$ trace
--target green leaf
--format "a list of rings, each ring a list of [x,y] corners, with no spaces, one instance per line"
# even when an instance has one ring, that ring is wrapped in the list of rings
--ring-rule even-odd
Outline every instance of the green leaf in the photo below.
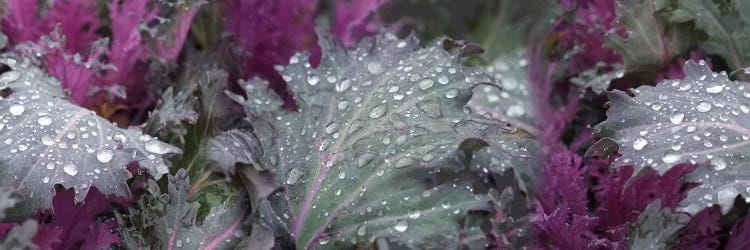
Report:
[[[126,167],[129,163],[137,161],[140,167],[158,179],[169,170],[162,156],[181,152],[179,148],[164,143],[148,135],[142,134],[137,128],[121,129],[91,111],[73,104],[68,99],[58,80],[47,75],[26,58],[4,53],[0,58],[0,62],[9,66],[11,70],[0,75],[0,89],[2,93],[0,100],[0,116],[4,117],[0,125],[0,161],[0,183],[7,185],[14,185],[17,191],[24,197],[23,210],[31,212],[39,208],[51,208],[51,199],[54,193],[54,185],[59,183],[66,187],[75,187],[77,201],[82,201],[91,186],[95,186],[105,194],[126,197],[130,194],[126,181],[131,176]]]
[[[744,0],[711,1],[695,0],[679,0],[680,6],[691,13],[694,18],[696,27],[709,35],[709,39],[701,43],[701,48],[707,53],[721,56],[727,63],[732,70],[739,70],[747,67],[750,60],[750,44],[747,42],[750,37],[749,21],[747,18],[750,14],[750,3]]]
[[[247,88],[249,100],[233,94],[234,99],[242,102],[248,112],[263,148],[263,157],[277,172],[278,180],[284,183],[285,191],[277,196],[279,213],[287,219],[298,248],[322,247],[327,248],[349,247],[355,244],[366,246],[376,238],[401,238],[405,243],[419,247],[439,246],[458,237],[457,220],[468,210],[487,204],[485,197],[474,195],[463,181],[457,180],[444,183],[429,183],[430,174],[466,165],[456,160],[456,152],[463,141],[485,139],[484,143],[476,143],[479,148],[487,146],[516,145],[515,151],[521,151],[520,138],[509,131],[506,123],[480,115],[464,112],[474,86],[494,81],[480,69],[464,66],[462,58],[443,49],[440,43],[419,50],[417,38],[411,36],[401,40],[387,33],[364,39],[357,48],[347,51],[325,35],[320,39],[324,57],[319,67],[314,69],[307,63],[308,57],[304,55],[293,56],[288,67],[282,73],[298,99],[301,112],[268,111],[274,108],[254,101],[258,92],[249,89],[263,89],[264,83],[252,80]],[[499,165],[514,158],[508,154],[498,154]]]
[[[239,243],[240,239],[246,236],[242,228],[243,223],[248,215],[246,198],[243,193],[230,197],[221,204],[210,208],[210,212],[202,221],[198,221],[196,216],[201,205],[197,202],[188,202],[189,179],[185,170],[181,169],[173,176],[169,176],[168,193],[162,193],[155,181],[149,180],[147,188],[148,193],[143,196],[136,205],[129,208],[127,214],[116,213],[116,218],[120,226],[120,231],[125,247],[129,249],[170,249],[174,248],[197,249],[228,249]]]
[[[615,91],[608,93],[610,103],[607,113],[607,120],[597,125],[595,129],[601,137],[609,137],[619,144],[620,157],[614,162],[614,166],[633,165],[637,171],[649,166],[662,173],[666,172],[671,166],[682,163],[700,163],[711,161],[713,169],[700,169],[687,177],[687,181],[703,183],[690,191],[687,199],[681,203],[682,210],[694,214],[710,204],[720,204],[725,212],[731,207],[735,196],[739,193],[750,196],[745,187],[750,179],[749,165],[750,149],[750,120],[747,115],[750,111],[750,90],[745,82],[730,81],[725,72],[714,73],[703,62],[697,63],[688,61],[683,68],[686,76],[683,80],[664,80],[655,87],[643,86],[633,90],[633,98],[623,91]]]
[[[685,226],[691,218],[685,214],[669,212],[669,209],[662,209],[659,200],[657,200],[647,206],[643,212],[639,216],[636,222],[630,225],[629,232],[627,238],[627,242],[629,249],[671,249],[671,241],[675,235],[681,228]]]
[[[697,35],[694,31],[693,24],[689,22],[670,22],[669,18],[675,7],[666,2],[655,3],[655,0],[645,1],[616,1],[617,22],[625,26],[627,33],[626,38],[614,33],[606,37],[606,45],[612,48],[623,57],[625,64],[625,73],[631,73],[636,72],[648,75],[654,75],[662,68],[671,62],[673,58],[688,52],[696,46]]]
[[[14,207],[19,201],[20,200],[16,197],[14,195],[15,190],[13,188],[7,187],[0,187],[0,220],[5,219],[6,214],[5,213],[6,210]]]
[[[254,161],[262,157],[262,150],[257,137],[250,131],[237,130],[233,130],[222,132],[214,138],[209,139],[207,149],[208,158],[217,163],[218,167],[223,171],[227,173],[235,173],[235,163],[250,164],[256,166],[261,166]]]
[[[529,83],[527,78],[528,68],[525,51],[520,49],[499,56],[490,64],[485,67],[487,71],[500,81],[499,86],[489,85],[481,85],[476,87],[468,106],[474,113],[485,115],[495,119],[508,122],[517,128],[522,129],[532,134],[538,134],[539,120],[536,116],[536,110],[532,99],[530,95]]]
[[[15,226],[9,231],[5,237],[4,241],[0,243],[0,249],[19,250],[39,249],[32,241],[38,230],[38,223],[33,220],[28,220],[23,223]]]

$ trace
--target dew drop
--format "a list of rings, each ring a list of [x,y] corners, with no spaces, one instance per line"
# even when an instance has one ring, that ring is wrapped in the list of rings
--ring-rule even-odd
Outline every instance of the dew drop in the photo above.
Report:
[[[644,148],[648,143],[648,141],[642,137],[638,137],[633,143],[633,148],[636,150],[640,150]]]
[[[438,77],[438,82],[443,85],[448,84],[449,80],[447,77],[448,76],[441,75],[443,76]]]
[[[417,219],[421,216],[421,212],[418,210],[414,210],[416,211],[409,211],[408,213],[408,217],[411,219]]]
[[[684,114],[682,113],[675,112],[670,115],[670,119],[671,123],[676,124],[674,125],[678,124],[682,122],[684,118]]]
[[[56,166],[55,165],[54,163],[48,163],[47,165],[46,163],[46,168],[49,170],[54,170]]]
[[[696,107],[696,109],[700,112],[707,112],[711,110],[712,108],[711,104],[707,103],[709,102],[701,101]]]
[[[404,232],[408,229],[408,225],[406,221],[402,220],[397,223],[396,224],[394,227],[395,230],[399,232]]]
[[[721,85],[717,85],[715,86],[707,87],[706,90],[707,93],[715,94],[720,93],[723,91],[723,86]]]
[[[317,85],[320,80],[318,76],[316,75],[310,75],[312,76],[308,76],[308,84],[312,86],[313,86]]]
[[[344,100],[339,102],[338,103],[337,105],[339,110],[345,110],[347,107],[348,109],[349,101]]]
[[[384,70],[381,64],[377,62],[369,62],[366,66],[368,71],[372,74],[376,75],[382,73]]]
[[[410,158],[406,157],[398,160],[395,165],[395,168],[402,168],[407,167],[413,164],[415,162]]]
[[[387,107],[383,105],[379,105],[371,109],[369,113],[369,117],[373,119],[376,119],[382,117],[387,111]]]
[[[374,155],[372,154],[367,153],[358,157],[357,161],[357,165],[358,167],[362,167],[366,165],[371,162],[374,158]]]
[[[362,225],[358,227],[357,231],[357,235],[362,236],[364,236],[366,233],[366,225]]]
[[[146,151],[156,154],[165,154],[171,152],[170,148],[169,148],[165,146],[159,141],[155,140],[151,140],[146,143],[145,146]]]
[[[68,164],[64,166],[63,169],[65,173],[71,176],[73,176],[77,175],[78,171],[78,169],[76,165],[72,164]]]
[[[114,155],[112,151],[107,149],[106,149],[99,151],[96,156],[98,161],[105,163],[109,162],[113,159]]]
[[[451,99],[457,97],[459,93],[459,90],[454,88],[447,90],[444,97]]]
[[[343,81],[336,85],[336,89],[338,92],[342,92],[345,91],[351,87],[351,80],[347,79]]]
[[[37,119],[37,123],[42,126],[46,126],[51,124],[52,123],[52,119],[48,116],[45,115],[41,116]]]
[[[434,85],[434,81],[431,79],[427,78],[425,79],[424,79],[419,82],[418,81],[418,86],[421,90],[425,90],[428,89]]]
[[[45,145],[49,146],[54,144],[54,140],[50,137],[47,135],[43,135],[41,139],[42,143]]]
[[[680,160],[681,158],[682,157],[675,152],[673,151],[668,151],[666,152],[665,152],[662,158],[662,161],[667,164],[672,164]]]
[[[713,166],[715,170],[719,171],[724,169],[727,167],[727,163],[722,158],[719,158],[712,160],[711,163]]]
[[[43,177],[42,182],[44,183],[48,183],[50,180],[50,178],[48,177]]]
[[[13,116],[17,116],[20,115],[25,111],[25,107],[19,104],[13,104],[9,107],[9,111]]]
[[[330,122],[325,128],[325,132],[328,134],[331,134],[338,131],[340,126],[339,127],[339,123],[334,122]]]
[[[17,80],[21,77],[21,73],[20,73],[16,71],[9,71],[1,75],[0,76],[0,82],[9,83]]]

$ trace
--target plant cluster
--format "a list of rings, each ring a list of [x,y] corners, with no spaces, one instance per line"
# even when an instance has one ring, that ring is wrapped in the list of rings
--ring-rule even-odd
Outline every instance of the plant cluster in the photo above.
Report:
[[[0,249],[617,249],[748,249],[750,242],[750,135],[750,54],[750,0],[459,0],[220,0],[4,0],[0,8]]]

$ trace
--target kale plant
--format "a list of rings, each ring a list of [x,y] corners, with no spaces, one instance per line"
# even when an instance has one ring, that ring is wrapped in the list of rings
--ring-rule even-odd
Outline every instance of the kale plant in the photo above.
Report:
[[[494,0],[490,1],[332,0],[59,0],[45,1],[5,0],[0,7],[0,249],[748,249],[750,237],[750,111],[749,0]]]

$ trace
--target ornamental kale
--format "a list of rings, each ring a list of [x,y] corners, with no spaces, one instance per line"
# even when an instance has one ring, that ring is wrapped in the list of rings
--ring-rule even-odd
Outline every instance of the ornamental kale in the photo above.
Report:
[[[747,0],[511,0],[423,1],[401,0],[66,0],[32,1],[8,0],[0,4],[0,249],[665,249],[746,249],[750,244],[750,105]]]

